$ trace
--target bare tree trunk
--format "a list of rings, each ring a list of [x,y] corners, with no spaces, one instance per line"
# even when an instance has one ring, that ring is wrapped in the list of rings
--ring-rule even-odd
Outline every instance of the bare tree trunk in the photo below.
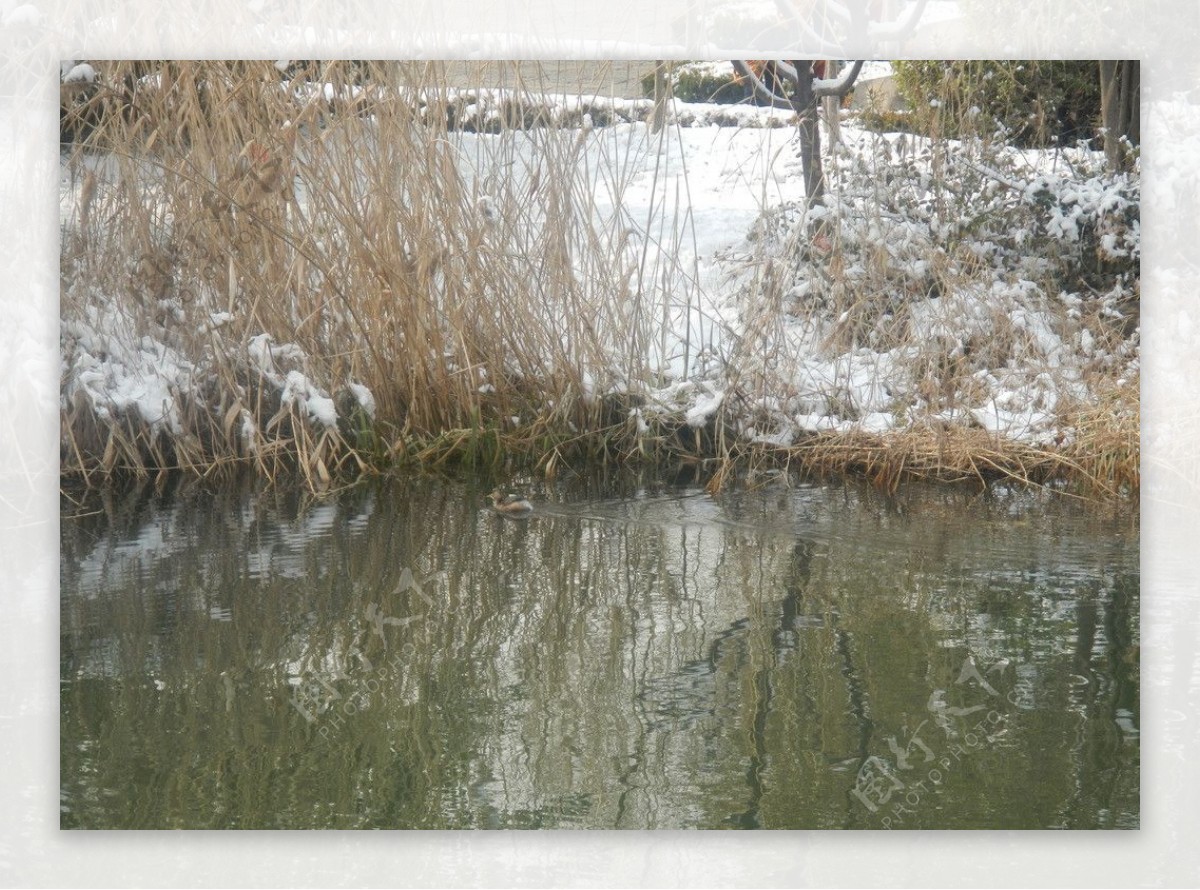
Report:
[[[823,98],[822,103],[825,119],[826,128],[831,148],[841,142],[840,135],[840,111],[843,95],[828,95]],[[824,78],[835,79],[840,71],[840,63],[834,60],[826,61]]]
[[[670,64],[666,61],[660,60],[655,62],[654,75],[654,110],[651,125],[651,133],[659,133],[665,124],[667,104],[670,97],[670,84],[668,74]]]
[[[809,60],[792,61],[788,67],[794,71],[794,77],[788,76],[794,84],[794,91],[791,97],[791,104],[799,119],[800,151],[807,198],[810,207],[823,203],[825,185],[821,157],[819,124],[817,111],[820,99],[827,96],[832,97],[839,102],[852,87],[863,64],[861,60],[854,62],[850,69],[837,78],[815,83],[814,63]],[[835,107],[834,116],[838,113]]]
[[[839,103],[830,116],[836,119],[841,100],[853,86],[862,68],[863,60],[856,60],[850,68],[835,79],[821,78],[818,82],[813,60],[799,60],[788,62],[777,62],[772,68],[772,77],[793,86],[791,98],[786,98],[763,81],[744,60],[734,60],[734,69],[751,85],[756,97],[772,107],[790,107],[797,113],[802,167],[808,208],[823,204],[825,183],[822,165],[818,107],[821,97],[834,97]],[[821,234],[818,225],[815,238]]]
[[[1104,148],[1109,169],[1115,172],[1128,169],[1131,165],[1132,160],[1129,148],[1140,143],[1140,119],[1139,104],[1140,82],[1140,63],[1136,60],[1100,60],[1101,113],[1104,132]]]
[[[1123,133],[1128,137],[1131,145],[1136,146],[1140,144],[1140,63],[1137,59],[1123,62],[1121,106],[1122,110],[1121,124]]]
[[[825,188],[821,157],[817,108],[818,100],[813,88],[813,74],[811,61],[795,61],[797,78],[791,102],[799,118],[800,151],[807,203],[810,208],[823,203]]]
[[[1117,104],[1119,62],[1112,60],[1101,60],[1099,64],[1100,68],[1101,106],[1102,125],[1104,129],[1104,147],[1108,165],[1111,170],[1117,170],[1120,165],[1119,143],[1117,139]]]

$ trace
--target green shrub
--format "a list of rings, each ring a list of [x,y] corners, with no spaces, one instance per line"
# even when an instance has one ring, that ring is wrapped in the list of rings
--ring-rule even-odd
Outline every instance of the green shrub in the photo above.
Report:
[[[729,104],[739,103],[747,99],[747,91],[743,84],[736,82],[732,66],[727,63],[697,62],[675,63],[670,73],[673,95],[678,101]],[[648,73],[641,80],[644,96],[654,98],[654,71],[652,66]]]
[[[1096,61],[984,61],[913,61],[893,63],[898,91],[911,107],[913,127],[920,133],[954,138],[970,134],[991,135],[1001,127],[1012,144],[1023,147],[1039,147],[1095,139],[1100,116],[1099,72]]]

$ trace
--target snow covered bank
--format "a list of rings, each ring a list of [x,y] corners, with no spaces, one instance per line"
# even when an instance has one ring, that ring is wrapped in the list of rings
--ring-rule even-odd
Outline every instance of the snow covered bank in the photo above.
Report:
[[[1095,402],[1104,389],[1136,382],[1139,365],[1139,186],[1137,178],[1104,174],[1100,156],[1080,150],[1054,154],[1002,150],[983,160],[980,147],[955,143],[937,146],[910,137],[882,136],[844,127],[845,144],[834,154],[833,189],[825,214],[835,238],[831,253],[810,250],[799,196],[768,209],[760,225],[725,263],[734,273],[724,304],[737,313],[737,336],[754,331],[754,347],[736,356],[738,379],[753,375],[761,380],[759,397],[775,400],[772,438],[796,436],[807,428],[892,430],[922,423],[976,426],[1002,437],[1049,447],[1071,439],[1070,409]]]
[[[63,468],[199,464],[302,450],[313,474],[422,452],[421,441],[475,442],[492,430],[502,447],[544,458],[593,433],[599,448],[628,457],[699,446],[721,456],[750,449],[794,454],[840,436],[874,450],[896,436],[984,443],[995,453],[1052,455],[1056,469],[1081,465],[1101,428],[1120,431],[1120,447],[1136,468],[1140,261],[1139,176],[1105,174],[1102,157],[1081,148],[1045,153],[867,132],[848,117],[827,160],[829,200],[808,216],[790,114],[741,106],[678,103],[666,130],[650,133],[641,104],[449,89],[425,104],[439,119],[412,129],[410,111],[322,118],[320,129],[299,129],[280,113],[282,132],[233,130],[227,163],[198,185],[173,176],[188,154],[147,174],[119,164],[64,162]],[[511,129],[516,98],[541,126]],[[136,437],[173,444],[148,457]],[[95,219],[136,220],[126,231]],[[824,240],[811,238],[819,214]],[[463,107],[446,121],[447,103]]]

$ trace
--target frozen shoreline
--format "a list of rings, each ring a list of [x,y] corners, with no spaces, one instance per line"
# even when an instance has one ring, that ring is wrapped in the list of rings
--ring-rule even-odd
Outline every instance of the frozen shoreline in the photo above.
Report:
[[[1096,251],[1100,263],[1135,265],[1140,253],[1138,177],[1109,176],[1096,152],[998,150],[862,131],[852,119],[842,121],[842,144],[826,159],[830,185],[827,218],[836,233],[832,253],[813,251],[805,243],[804,197],[790,113],[740,106],[678,103],[662,135],[620,117],[644,118],[649,103],[544,97],[548,118],[562,123],[580,115],[581,172],[595,192],[592,221],[598,232],[617,224],[627,263],[639,281],[648,269],[661,280],[641,292],[647,317],[659,320],[640,357],[612,351],[604,364],[579,356],[583,403],[614,394],[625,398],[633,434],[654,440],[656,424],[709,428],[718,420],[739,442],[787,449],[815,433],[886,434],[930,427],[975,430],[1028,447],[1054,449],[1074,444],[1078,409],[1113,397],[1112,389],[1136,397],[1139,367],[1138,278],[1114,278],[1114,287],[1046,290],[1083,251]],[[222,384],[205,367],[205,355],[179,347],[167,324],[156,333],[132,312],[130,295],[98,290],[78,273],[65,273],[61,405],[65,417],[84,408],[100,426],[135,416],[154,435],[189,436],[186,402]],[[336,431],[357,410],[374,422],[381,395],[357,379],[323,379],[309,367],[312,357],[278,331],[259,330],[242,341],[223,341],[218,352],[238,359],[279,402],[270,412],[292,408],[318,433]],[[458,132],[454,137],[482,214],[507,212],[499,195],[488,194],[487,153],[507,138],[516,180],[534,176],[538,141]],[[164,290],[159,313],[220,340],[236,316],[208,295],[188,302]],[[246,459],[263,446],[265,419],[244,407],[237,422]],[[502,91],[474,90],[465,108],[482,126],[510,97]],[[78,184],[64,167],[62,207],[65,240],[77,216]],[[478,388],[485,397],[500,370],[480,367]],[[599,127],[591,116],[606,108],[617,122]],[[515,416],[508,425],[515,430],[533,419]],[[640,380],[619,369],[644,366]],[[1115,410],[1137,413],[1136,401]]]

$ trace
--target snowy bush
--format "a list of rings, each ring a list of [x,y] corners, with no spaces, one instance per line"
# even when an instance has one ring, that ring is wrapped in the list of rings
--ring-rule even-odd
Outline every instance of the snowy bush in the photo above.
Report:
[[[1137,377],[1140,228],[1138,175],[1106,175],[1102,156],[1079,147],[1061,155],[985,147],[981,142],[935,142],[906,135],[879,135],[845,128],[846,144],[833,152],[827,205],[805,216],[803,200],[768,209],[748,237],[755,256],[741,290],[743,330],[755,332],[754,345],[736,356],[738,378],[755,380],[758,396],[782,397],[768,437],[773,442],[815,430],[882,430],[930,422],[982,428],[1002,437],[1044,445],[1057,445],[1070,438],[1069,414],[1119,378]],[[831,238],[832,252],[815,250],[809,232],[819,219]],[[761,412],[752,430],[762,438]]]

